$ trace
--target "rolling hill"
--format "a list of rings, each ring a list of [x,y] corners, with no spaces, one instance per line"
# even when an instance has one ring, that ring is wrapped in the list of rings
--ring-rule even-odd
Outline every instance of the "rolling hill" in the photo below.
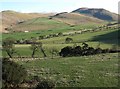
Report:
[[[1,25],[0,27],[2,27],[2,30],[0,30],[0,32],[8,32],[4,29],[10,27],[11,27],[17,24],[18,23],[26,21],[26,20],[35,18],[40,17],[47,17],[51,15],[53,15],[53,13],[45,13],[47,14],[41,13],[22,13],[9,10],[4,11],[0,12],[0,14],[2,14],[0,19],[2,22],[2,26]]]
[[[66,28],[70,28],[72,26],[86,26],[90,25],[88,26],[95,25],[93,26],[97,25],[101,25],[105,23],[105,21],[101,20],[100,20],[96,18],[91,17],[80,14],[74,13],[70,13],[64,12],[62,13],[58,13],[58,14],[47,17],[39,17],[35,18],[25,21],[23,23],[15,24],[17,25],[13,26],[13,29],[12,27],[13,31],[28,31],[43,30],[49,30],[53,29]]]
[[[80,14],[76,13],[72,13],[62,12],[64,13],[59,13],[51,17],[51,18],[65,23],[71,25],[78,25],[91,24],[100,24],[104,22],[105,21],[100,20],[96,18],[91,17]]]
[[[74,13],[78,13],[89,16],[97,18],[102,20],[111,21],[117,21],[118,19],[118,15],[107,10],[100,8],[81,8],[77,9],[71,12]]]
[[[28,31],[33,31],[44,30],[48,30],[60,28],[67,26],[68,26],[68,25],[62,22],[48,18],[49,17],[37,17],[39,18],[34,18],[26,21],[22,23],[17,24],[14,26],[13,26],[12,30],[15,31],[23,31],[21,32]]]

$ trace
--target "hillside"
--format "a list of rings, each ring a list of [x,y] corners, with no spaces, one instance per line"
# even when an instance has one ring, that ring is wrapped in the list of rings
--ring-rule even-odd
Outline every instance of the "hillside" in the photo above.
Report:
[[[4,30],[6,29],[5,28],[14,26],[15,25],[18,23],[26,21],[26,20],[38,17],[47,17],[54,14],[50,13],[46,14],[40,13],[22,13],[9,10],[5,11],[0,12],[1,15],[2,13],[2,17],[0,19],[2,22],[2,30],[0,32],[2,31],[3,32],[8,32]]]
[[[68,25],[62,22],[56,20],[50,19],[46,17],[37,17],[39,18],[34,18],[26,21],[22,23],[16,24],[16,25],[12,27],[12,31],[21,31],[19,32],[23,31],[21,32],[27,31],[31,31],[46,30],[50,30],[64,27],[68,26]]]
[[[65,23],[71,25],[78,25],[91,24],[100,24],[104,22],[105,21],[100,20],[96,18],[91,17],[80,14],[76,13],[72,13],[62,12],[64,13],[59,13],[51,17],[51,18]]]
[[[118,15],[107,10],[100,8],[81,8],[77,9],[71,12],[74,13],[78,13],[82,14],[93,17],[103,20],[112,21],[117,21],[118,19]]]
[[[55,15],[47,17],[42,17],[42,18],[40,17],[28,20],[22,23],[17,24],[14,26],[13,26],[12,30],[15,31],[28,31],[43,30],[51,30],[56,29],[56,30],[61,28],[65,28],[68,29],[72,27],[70,26],[80,26],[84,27],[83,26],[87,27],[88,26],[92,26],[104,24],[105,21],[100,20],[96,18],[90,17],[83,15],[75,13],[71,13],[63,12],[64,13],[59,13]]]
[[[91,26],[95,26],[104,24],[105,21],[92,17],[76,13],[70,13],[64,12],[56,14],[54,13],[49,13],[45,14],[41,13],[23,13],[12,11],[11,11],[7,10],[9,11],[4,11],[0,12],[2,13],[2,32],[17,31],[27,31],[44,30],[50,30],[52,29],[63,28],[61,27],[65,28],[67,27],[68,28],[72,26],[80,26],[78,27],[85,26],[83,27]]]

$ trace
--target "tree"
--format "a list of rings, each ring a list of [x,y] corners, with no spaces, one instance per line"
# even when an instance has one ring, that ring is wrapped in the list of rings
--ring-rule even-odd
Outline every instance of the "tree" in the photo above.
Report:
[[[2,77],[3,85],[4,89],[9,89],[7,88],[14,89],[9,87],[17,87],[19,83],[20,84],[21,83],[26,79],[27,75],[27,71],[20,65],[15,62],[9,60],[9,58],[3,58],[2,61]]]
[[[34,58],[35,53],[38,49],[39,47],[40,46],[35,43],[32,43],[31,46],[32,52],[31,57]]]
[[[4,39],[2,44],[3,50],[5,50],[9,57],[12,58],[14,53],[16,53],[14,47],[15,39],[11,38],[7,38],[5,40]]]
[[[31,54],[32,58],[34,58],[35,52],[39,50],[43,53],[44,57],[48,57],[47,56],[44,51],[42,45],[42,43],[40,42],[35,41],[37,40],[31,39],[33,40],[31,46],[32,52],[32,56]]]
[[[68,37],[65,39],[65,43],[70,43],[74,40],[73,39]]]

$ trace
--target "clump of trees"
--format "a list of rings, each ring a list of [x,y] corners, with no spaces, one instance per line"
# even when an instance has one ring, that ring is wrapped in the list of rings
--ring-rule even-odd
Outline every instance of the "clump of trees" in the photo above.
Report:
[[[77,46],[73,47],[69,46],[62,48],[60,52],[59,51],[59,55],[63,57],[74,56],[85,56],[97,54],[104,53],[111,53],[120,52],[120,50],[106,49],[102,49],[99,47],[97,48],[89,47],[89,45],[85,43],[82,43],[82,48],[81,46]]]
[[[3,89],[8,89],[8,88],[12,89],[16,87],[18,87],[18,85],[24,81],[26,79],[27,75],[27,71],[20,65],[14,62],[9,60],[8,58],[3,58],[2,63],[2,77],[3,87],[2,85]]]

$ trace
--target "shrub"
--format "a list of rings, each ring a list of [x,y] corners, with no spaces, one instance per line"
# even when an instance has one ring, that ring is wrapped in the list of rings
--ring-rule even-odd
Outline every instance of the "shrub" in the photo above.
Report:
[[[74,40],[71,38],[67,37],[65,40],[66,43],[70,43]]]
[[[96,50],[95,48],[95,54],[99,54],[102,53],[102,49],[101,48],[97,48]]]
[[[69,46],[66,46],[68,47],[64,47],[63,50],[62,48],[60,54],[59,52],[60,56],[64,56],[63,57],[69,56],[73,56],[70,54],[74,54],[72,53],[73,51],[72,52],[73,48]]]
[[[27,74],[26,70],[20,65],[19,65],[16,63],[12,61],[11,61],[7,58],[3,58],[2,63],[2,80],[4,84],[5,89],[6,88],[11,87],[15,87],[22,82],[24,82],[22,81],[26,78]]]
[[[76,46],[73,51],[74,55],[77,56],[82,55],[82,48],[80,46]]]
[[[53,89],[55,87],[55,83],[52,81],[45,79],[41,81],[40,81],[35,89]]]
[[[96,48],[96,49],[92,47],[89,47],[89,45],[85,43],[81,44],[84,45],[82,47],[78,46],[72,47],[69,46],[65,47],[62,49],[61,50],[59,53],[59,55],[63,57],[74,56],[84,56],[97,54],[104,53],[111,53],[120,52],[120,50],[117,50],[113,49],[115,50],[111,49],[106,49]]]

